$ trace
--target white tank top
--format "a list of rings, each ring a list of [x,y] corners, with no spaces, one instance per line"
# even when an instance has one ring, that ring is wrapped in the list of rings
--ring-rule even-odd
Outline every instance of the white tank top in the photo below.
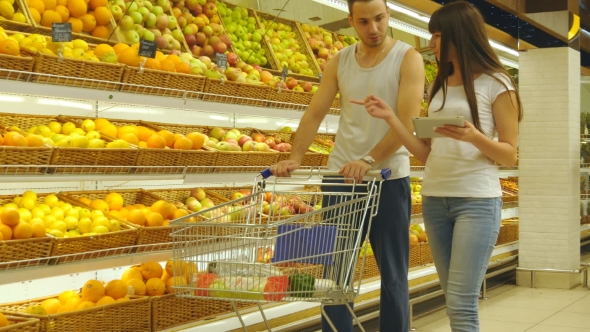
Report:
[[[397,103],[400,78],[400,69],[403,58],[411,46],[401,41],[397,41],[382,62],[372,68],[361,68],[355,58],[355,44],[341,50],[337,75],[341,104],[341,112],[338,131],[335,140],[335,144],[327,165],[331,169],[339,169],[348,162],[360,159],[371,151],[385,136],[391,127],[383,120],[371,117],[363,106],[349,103],[350,99],[358,99],[363,100],[372,93],[385,101],[397,115]],[[390,168],[392,173],[391,180],[410,176],[409,151],[403,146],[379,164],[375,165],[374,169]]]

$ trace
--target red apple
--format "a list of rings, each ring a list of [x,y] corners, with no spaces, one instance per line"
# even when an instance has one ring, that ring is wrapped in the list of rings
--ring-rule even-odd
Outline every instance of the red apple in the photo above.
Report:
[[[281,152],[290,152],[291,150],[291,144],[287,143],[280,143],[275,145],[274,150]]]
[[[286,82],[287,88],[291,90],[298,86],[298,81],[296,79],[292,78],[287,78]]]
[[[301,85],[301,86],[305,92],[311,92],[311,91],[313,87],[312,83],[310,82],[303,82]]]
[[[237,141],[235,139],[231,138],[227,138],[226,140],[225,138],[225,142],[232,144],[239,145]]]
[[[256,142],[265,142],[266,140],[265,136],[263,134],[259,133],[253,133],[251,136],[252,140]]]
[[[307,205],[303,202],[299,204],[298,214],[302,214],[307,213]]]
[[[251,190],[245,189],[241,189],[237,192],[239,192],[245,196],[247,196],[251,195],[252,191],[251,193]]]
[[[257,151],[257,143],[253,141],[246,141],[243,145],[242,147],[243,151]]]
[[[242,198],[245,196],[242,193],[238,192],[234,192],[230,198],[232,200],[237,200]]]
[[[249,142],[247,141],[252,141],[252,138],[246,135],[243,135],[243,136],[239,138],[238,143],[239,145],[243,147],[244,143]]]
[[[238,60],[238,56],[235,53],[231,52],[226,55],[227,57],[227,61],[230,66],[235,66]]]

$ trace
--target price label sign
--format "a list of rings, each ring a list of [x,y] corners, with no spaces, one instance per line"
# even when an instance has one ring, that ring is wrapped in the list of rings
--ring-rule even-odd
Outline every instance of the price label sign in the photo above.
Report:
[[[227,57],[225,54],[217,53],[216,52],[217,66],[220,68],[224,70],[227,69]]]
[[[52,41],[55,42],[71,42],[72,40],[72,30],[71,23],[67,22],[65,23],[52,23]]]
[[[286,65],[283,67],[282,74],[282,80],[283,82],[287,80],[286,79],[288,74],[288,69]]]
[[[319,83],[323,82],[322,81],[323,74],[321,73],[320,72],[318,78],[319,76]]]
[[[140,39],[140,45],[138,53],[139,56],[144,57],[155,58],[156,54],[157,46],[155,41],[149,41],[142,39]]]

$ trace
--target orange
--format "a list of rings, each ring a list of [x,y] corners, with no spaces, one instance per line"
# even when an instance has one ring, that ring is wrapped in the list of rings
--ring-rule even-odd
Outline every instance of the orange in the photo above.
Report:
[[[55,7],[55,11],[61,16],[62,20],[62,22],[67,22],[70,16],[69,10],[65,6],[61,5],[59,5]]]
[[[45,237],[46,233],[46,230],[42,222],[37,222],[33,224],[32,225],[32,237],[34,238]]]
[[[50,298],[52,299],[47,299],[41,302],[40,305],[46,310],[47,314],[55,314],[61,305],[60,301],[59,300],[55,298]]]
[[[123,208],[118,211],[123,218],[126,219],[128,215],[129,211],[127,208]]]
[[[0,145],[3,145],[4,139],[2,135],[0,133]]]
[[[71,17],[80,18],[84,15],[87,14],[88,8],[86,2],[83,0],[68,0],[68,2],[67,7],[70,12]]]
[[[178,56],[174,54],[171,54],[166,57],[166,60],[173,62],[175,65],[182,62],[182,60]]]
[[[148,147],[147,143],[143,141],[139,141],[138,146],[141,148],[148,148]]]
[[[83,27],[82,31],[86,32],[90,32],[96,27],[97,23],[96,18],[91,14],[85,14],[80,17],[80,19],[83,23]]]
[[[177,219],[185,216],[189,214],[188,213],[186,210],[181,209],[177,209],[174,213],[172,219]]]
[[[106,119],[102,118],[98,118],[94,120],[95,126],[95,130],[99,130],[105,126],[111,123],[110,122],[110,121]],[[105,44],[100,44],[103,45],[107,45]],[[114,46],[113,49],[115,49]]]
[[[95,10],[99,7],[106,7],[107,5],[107,0],[90,0],[88,4],[89,4],[90,8],[94,9]]]
[[[159,61],[159,62],[166,59],[166,56],[160,51],[156,51],[156,55],[155,59]]]
[[[140,141],[147,141],[148,138],[154,133],[153,130],[150,129],[143,126],[137,126],[138,133],[138,137]],[[150,60],[154,60],[152,59],[148,59],[148,61]]]
[[[185,137],[181,137],[177,139],[176,139],[174,143],[174,149],[187,150],[191,150],[193,146],[193,142],[189,139]]]
[[[121,280],[112,280],[106,285],[105,290],[105,295],[110,297],[114,300],[127,296],[127,290],[128,286],[127,283]]]
[[[127,285],[132,287],[134,290],[134,295],[145,295],[146,291],[146,287],[145,283],[141,280],[137,279],[131,279],[126,282]]]
[[[166,140],[161,136],[157,134],[152,134],[148,139],[146,143],[149,148],[164,148],[166,145]]]
[[[4,144],[8,146],[23,146],[21,147],[27,146],[27,141],[25,137],[20,134],[16,132],[8,132],[4,137]],[[1,42],[0,43],[0,50],[1,50],[3,43],[12,39],[6,39],[5,41]]]
[[[91,35],[94,37],[105,39],[107,39],[108,40],[111,34],[106,26],[97,26],[91,31]]]
[[[32,18],[35,22],[35,23],[40,24],[41,20],[41,15],[39,11],[35,8],[29,7],[29,10],[31,14]]]
[[[10,323],[4,314],[0,313],[0,327],[7,327]]]
[[[91,204],[91,200],[86,197],[83,197],[79,199],[81,202],[87,205],[90,205]]]
[[[166,271],[168,270],[164,270],[163,275],[161,279],[163,281],[166,283],[172,276]]]
[[[141,280],[143,283],[143,276],[142,276],[140,267],[136,266],[133,266],[124,271],[123,276],[122,274],[121,280],[122,280],[128,283],[132,280],[134,279]]]
[[[111,46],[107,44],[100,44],[95,47],[94,52],[95,56],[102,58],[103,55],[109,52],[115,52],[112,46]],[[96,127],[96,119],[95,121],[95,127]],[[95,129],[99,129],[97,128],[95,128]]]
[[[161,70],[171,72],[176,72],[176,68],[175,63],[169,60],[165,59],[165,60],[160,61],[160,64]]]
[[[32,226],[26,222],[19,222],[13,229],[13,238],[16,239],[28,239],[32,238],[33,232]]]
[[[105,201],[108,205],[109,206],[109,210],[119,210],[123,207],[124,201],[123,197],[118,193],[114,192],[113,192],[111,193],[110,193],[106,196]]]
[[[95,302],[99,300],[105,295],[105,288],[103,284],[99,281],[95,280],[88,280],[84,285],[81,290],[82,298],[83,301],[88,301]]]
[[[3,54],[18,56],[20,53],[20,48],[18,42],[12,39],[6,39],[0,42],[0,53]]]
[[[180,62],[175,65],[176,71],[179,73],[191,74],[191,66],[188,64],[184,62]]]
[[[65,0],[57,0],[56,3],[58,5],[60,5],[67,6],[67,2],[69,1]]]
[[[158,201],[154,203],[151,207],[151,211],[159,213],[162,217],[166,217],[171,214],[172,207],[171,209],[171,204],[163,200],[158,200]]]
[[[206,137],[204,134],[198,132],[194,132],[187,134],[186,137],[191,140],[193,144],[192,148],[193,150],[197,150],[201,149],[204,144]]]
[[[166,130],[162,130],[157,133],[157,134],[161,136],[165,139],[166,143],[166,146],[171,147],[173,146],[175,138],[173,134],[170,131]]]
[[[4,241],[7,241],[12,239],[12,228],[4,224],[0,224],[0,232]]]
[[[28,134],[26,138],[27,142],[27,146],[32,147],[37,147],[44,146],[44,144],[43,140],[41,136],[37,135],[30,134],[29,136]]]
[[[124,133],[120,138],[127,142],[131,144],[138,145],[139,143],[137,136],[132,133]]]
[[[130,211],[127,217],[127,221],[137,225],[144,226],[146,222],[144,213],[139,209],[135,209]]]
[[[144,280],[148,280],[154,278],[161,278],[163,273],[163,269],[161,265],[157,262],[146,262],[142,264],[141,265],[141,272],[144,279]]]
[[[7,208],[0,213],[0,220],[4,225],[12,227],[16,226],[19,222],[20,220],[20,216],[19,212],[15,209],[11,208]]]
[[[146,218],[146,226],[151,227],[156,227],[163,226],[163,219],[162,215],[156,212],[150,212]]]
[[[68,20],[69,24],[70,22],[72,26],[72,32],[78,33],[82,32],[83,26],[83,25],[82,21],[78,18],[70,17]]]
[[[114,303],[116,302],[116,300],[109,296],[103,296],[96,304],[96,306],[102,306]]]
[[[60,294],[58,297],[58,299],[62,305],[66,304],[69,299],[74,297],[78,297],[78,296],[75,291],[69,290],[61,293]]]
[[[91,301],[82,301],[76,308],[76,310],[82,310],[94,307],[97,305]]]
[[[118,55],[118,62],[129,66],[138,67],[140,62],[140,58],[138,55],[138,51],[139,50],[134,47],[128,47],[120,52]]]
[[[114,49],[116,54],[118,55],[124,50],[130,47],[128,45],[124,43],[118,43],[114,45],[113,48]],[[98,130],[98,126],[97,124],[97,128]]]
[[[115,301],[118,302],[123,302],[128,301],[130,300],[128,296],[125,297],[117,300]]]
[[[149,58],[145,61],[144,67],[150,69],[161,70],[161,66],[159,61],[155,59]]]
[[[56,0],[42,0],[45,6],[45,10],[54,10],[56,7]]]
[[[146,283],[146,294],[149,296],[157,296],[162,295],[165,293],[166,287],[165,283],[159,278],[150,278]]]
[[[122,138],[122,135],[127,133],[131,133],[135,135],[137,137],[139,137],[139,130],[136,126],[130,125],[126,125],[118,128],[117,136],[118,138]]]
[[[42,25],[50,28],[52,27],[52,23],[61,23],[62,21],[62,17],[58,13],[53,10],[46,10],[42,13],[41,24]]]
[[[183,286],[187,285],[187,283],[184,277],[180,276],[174,276],[167,280],[166,284],[166,288],[169,294],[174,294],[174,291],[173,286]]]
[[[114,125],[109,123],[100,129],[98,131],[103,134],[110,136],[114,138],[117,137],[117,127]]]
[[[103,200],[99,199],[96,199],[91,202],[90,206],[92,209],[99,210],[103,212],[108,212],[109,210],[109,204]]]
[[[177,209],[177,207],[173,204],[169,204],[170,210],[169,209],[169,214],[167,216],[163,216],[163,217],[166,221],[167,218],[171,218],[173,217],[175,212]]]
[[[111,19],[112,19],[112,15],[110,11],[106,6],[101,6],[103,7],[99,7],[95,8],[94,15],[99,26],[105,26],[110,23]]]
[[[28,0],[28,7],[31,8],[36,9],[38,13],[42,13],[46,10],[44,2],[40,0]]]

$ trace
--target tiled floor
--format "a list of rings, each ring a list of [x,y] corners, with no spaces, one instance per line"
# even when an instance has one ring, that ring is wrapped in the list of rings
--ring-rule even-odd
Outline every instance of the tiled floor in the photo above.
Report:
[[[481,300],[479,308],[481,332],[519,332],[523,331],[536,332],[575,332],[590,331],[590,290],[586,288],[579,288],[571,290],[541,289],[533,289],[509,285],[505,285],[490,291],[488,300]],[[450,332],[449,321],[444,310],[414,321],[414,326],[420,332]]]

